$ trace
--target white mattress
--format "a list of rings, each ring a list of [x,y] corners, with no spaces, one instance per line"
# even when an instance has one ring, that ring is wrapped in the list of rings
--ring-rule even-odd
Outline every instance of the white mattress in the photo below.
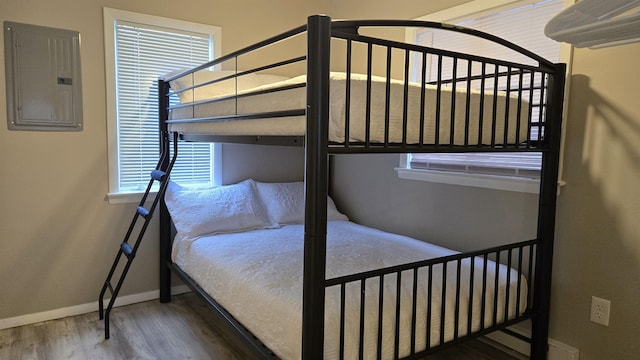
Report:
[[[303,247],[303,225],[288,225],[279,229],[257,230],[243,233],[221,234],[191,239],[177,235],[172,256],[174,262],[282,359],[301,359],[301,326]],[[454,254],[451,250],[401,236],[382,232],[345,221],[330,221],[328,225],[327,252],[327,278]],[[467,333],[467,312],[469,301],[473,301],[472,331],[479,329],[481,316],[482,260],[478,258],[475,262],[474,293],[470,298],[468,288],[462,288],[460,296],[459,336]],[[329,288],[326,297],[325,359],[338,359],[339,333],[339,288]],[[367,280],[366,301],[365,359],[375,358],[377,335],[378,281]],[[359,319],[358,310],[360,287],[348,285],[347,292],[346,358],[353,358],[358,351]],[[395,275],[385,277],[385,300],[383,342],[383,359],[392,359],[395,315]],[[410,346],[412,273],[406,272],[402,276],[400,335],[400,356],[408,354]],[[437,345],[440,340],[441,278],[441,265],[433,268],[433,279],[431,345]],[[456,284],[455,263],[448,265],[447,277],[445,341],[453,339]],[[426,340],[426,269],[418,274],[420,284],[418,297],[417,350],[424,349]],[[495,263],[489,262],[488,267],[485,326],[492,324],[495,275]],[[498,322],[504,321],[504,305],[506,296],[507,268],[499,265]],[[517,272],[511,268],[508,318],[516,316]],[[461,274],[461,284],[470,284],[469,262],[465,260]],[[520,312],[525,309],[527,294],[526,283],[522,277]]]
[[[441,89],[439,144],[465,145],[465,135],[469,144],[478,144],[478,133],[482,132],[482,144],[491,144],[491,137],[494,99],[496,103],[495,140],[497,144],[503,143],[505,131],[505,119],[508,118],[507,144],[527,140],[528,104],[522,100],[520,114],[518,114],[518,97],[516,93],[507,94],[502,92],[485,91],[484,95],[473,89],[469,94],[469,113],[466,109],[467,97],[466,88],[457,88],[455,98],[455,111],[452,111],[452,89],[443,85]],[[170,119],[197,118],[236,114],[245,114],[306,108],[306,87],[210,103],[196,103],[192,106],[171,110]],[[306,120],[303,116],[253,120],[241,120],[221,122],[169,124],[170,131],[197,134],[242,135],[305,135]],[[333,72],[330,76],[330,108],[329,141],[345,142],[346,84],[346,74]],[[366,141],[365,125],[367,76],[359,74],[351,74],[349,141]],[[386,78],[373,77],[371,84],[371,121],[369,142],[385,142]],[[404,81],[392,80],[390,86],[388,142],[403,142],[404,92]],[[412,144],[419,143],[421,84],[410,83],[407,96],[407,143]],[[437,86],[427,85],[425,96],[424,144],[435,144]],[[241,91],[243,93],[306,82],[304,75],[295,78]],[[484,102],[482,130],[479,128],[480,102]],[[196,100],[202,100],[206,91],[202,90],[196,96]],[[453,144],[450,139],[453,115]],[[516,136],[518,120],[520,122],[519,135]],[[469,125],[465,130],[465,120],[469,117]],[[189,98],[188,93],[181,97]],[[506,112],[508,102],[508,117]]]

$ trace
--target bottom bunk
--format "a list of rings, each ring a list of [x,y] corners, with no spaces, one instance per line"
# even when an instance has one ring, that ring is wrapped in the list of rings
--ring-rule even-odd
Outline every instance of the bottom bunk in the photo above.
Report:
[[[529,241],[471,253],[461,253],[414,239],[362,226],[349,221],[329,199],[328,208],[324,359],[354,358],[377,359],[409,358],[427,353],[462,339],[480,335],[528,318],[536,241]],[[247,180],[237,184],[208,189],[185,189],[171,182],[165,197],[177,234],[172,242],[170,267],[213,306],[231,327],[252,345],[258,356],[270,356],[286,359],[301,359],[304,215],[304,183],[263,183]]]

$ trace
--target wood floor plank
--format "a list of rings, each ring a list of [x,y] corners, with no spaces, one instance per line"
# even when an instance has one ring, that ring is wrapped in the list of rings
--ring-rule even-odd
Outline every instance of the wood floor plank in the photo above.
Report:
[[[44,322],[0,331],[0,359],[68,360],[161,359],[188,359],[243,360],[241,353],[232,348],[227,340],[213,327],[213,317],[207,306],[191,293],[172,297],[172,303],[160,304],[157,300],[112,309],[111,318],[111,339],[104,340],[104,322],[98,319],[97,312],[63,319]],[[522,359],[500,351],[480,341],[471,341],[428,356],[427,360],[515,360]]]

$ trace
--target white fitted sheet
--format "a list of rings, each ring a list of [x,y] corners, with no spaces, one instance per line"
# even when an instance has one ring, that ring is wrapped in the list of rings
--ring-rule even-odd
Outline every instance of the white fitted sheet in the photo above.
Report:
[[[172,260],[228,311],[282,359],[300,359],[301,343],[303,240],[303,225],[288,225],[281,228],[200,237],[193,239],[177,234],[172,253]],[[454,251],[403,236],[387,233],[345,221],[330,221],[328,225],[327,248],[327,278],[454,254]],[[475,259],[474,294],[469,295],[468,286],[461,288],[460,299],[459,336],[467,333],[467,313],[469,301],[473,302],[472,331],[480,329],[483,259]],[[339,296],[338,287],[326,289],[325,359],[338,359],[339,341]],[[365,358],[375,358],[377,335],[378,287],[377,280],[367,280],[366,305]],[[359,286],[348,285],[347,290],[347,320],[345,340],[348,359],[358,354],[359,320],[358,310],[360,298]],[[385,309],[383,339],[383,359],[392,359],[395,316],[395,275],[385,278]],[[410,346],[412,273],[406,271],[402,276],[400,331],[400,356],[408,354]],[[507,277],[508,271],[510,280],[508,318],[515,317],[518,273],[499,264],[498,322],[504,321]],[[431,345],[438,345],[440,337],[442,266],[436,266],[433,270]],[[446,284],[445,342],[453,338],[456,288],[455,263],[449,263]],[[427,294],[426,287],[427,269],[419,271],[419,283],[417,335],[417,350],[424,349],[426,340]],[[484,316],[485,326],[493,324],[494,283],[496,263],[488,262],[486,309]],[[526,281],[521,277],[519,310],[524,311],[526,305],[527,289]],[[461,284],[470,284],[469,260],[462,262]]]
[[[495,142],[503,145],[505,136],[505,122],[507,122],[506,138],[508,144],[526,140],[528,128],[528,102],[518,99],[518,93],[493,92],[472,90],[468,93],[464,87],[457,88],[454,97],[450,87],[442,86],[440,93],[440,111],[439,144],[463,145],[468,144],[478,144],[478,135],[482,133],[481,144],[491,144],[495,101]],[[172,110],[169,119],[198,118],[237,114],[246,114],[306,108],[306,87],[293,89],[210,103],[195,103],[191,106]],[[386,94],[387,82],[385,78],[373,76],[371,83],[371,104],[369,108],[371,119],[369,142],[385,142],[385,108],[389,109],[388,142],[398,143],[403,141],[405,86],[403,81],[395,80],[390,81],[389,100],[387,105]],[[306,126],[305,116],[251,120],[237,120],[218,122],[169,124],[169,129],[181,133],[231,135],[304,135]],[[330,90],[329,141],[345,142],[346,87],[347,79],[345,73],[331,72],[330,77]],[[350,142],[366,141],[365,121],[367,110],[367,75],[351,74],[349,137]],[[422,95],[421,84],[410,83],[407,92],[406,129],[407,143],[416,144],[420,142],[420,106]],[[436,129],[438,89],[436,85],[427,85],[424,97],[424,144],[434,144],[436,139]],[[299,76],[291,79],[240,91],[244,93],[306,82],[306,76]],[[198,99],[202,99],[204,90],[196,95]],[[479,119],[481,115],[483,119],[481,128]],[[189,98],[188,94],[183,94],[182,98]],[[469,101],[469,111],[465,105]],[[484,107],[481,114],[481,102]],[[470,123],[465,125],[467,117]]]

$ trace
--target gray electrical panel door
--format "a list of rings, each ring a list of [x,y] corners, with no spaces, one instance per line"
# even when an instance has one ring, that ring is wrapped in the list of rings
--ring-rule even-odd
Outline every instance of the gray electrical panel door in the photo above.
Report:
[[[4,22],[5,65],[7,94],[8,129],[13,130],[69,131],[82,131],[82,101],[80,55],[80,37],[79,32],[10,22]]]

